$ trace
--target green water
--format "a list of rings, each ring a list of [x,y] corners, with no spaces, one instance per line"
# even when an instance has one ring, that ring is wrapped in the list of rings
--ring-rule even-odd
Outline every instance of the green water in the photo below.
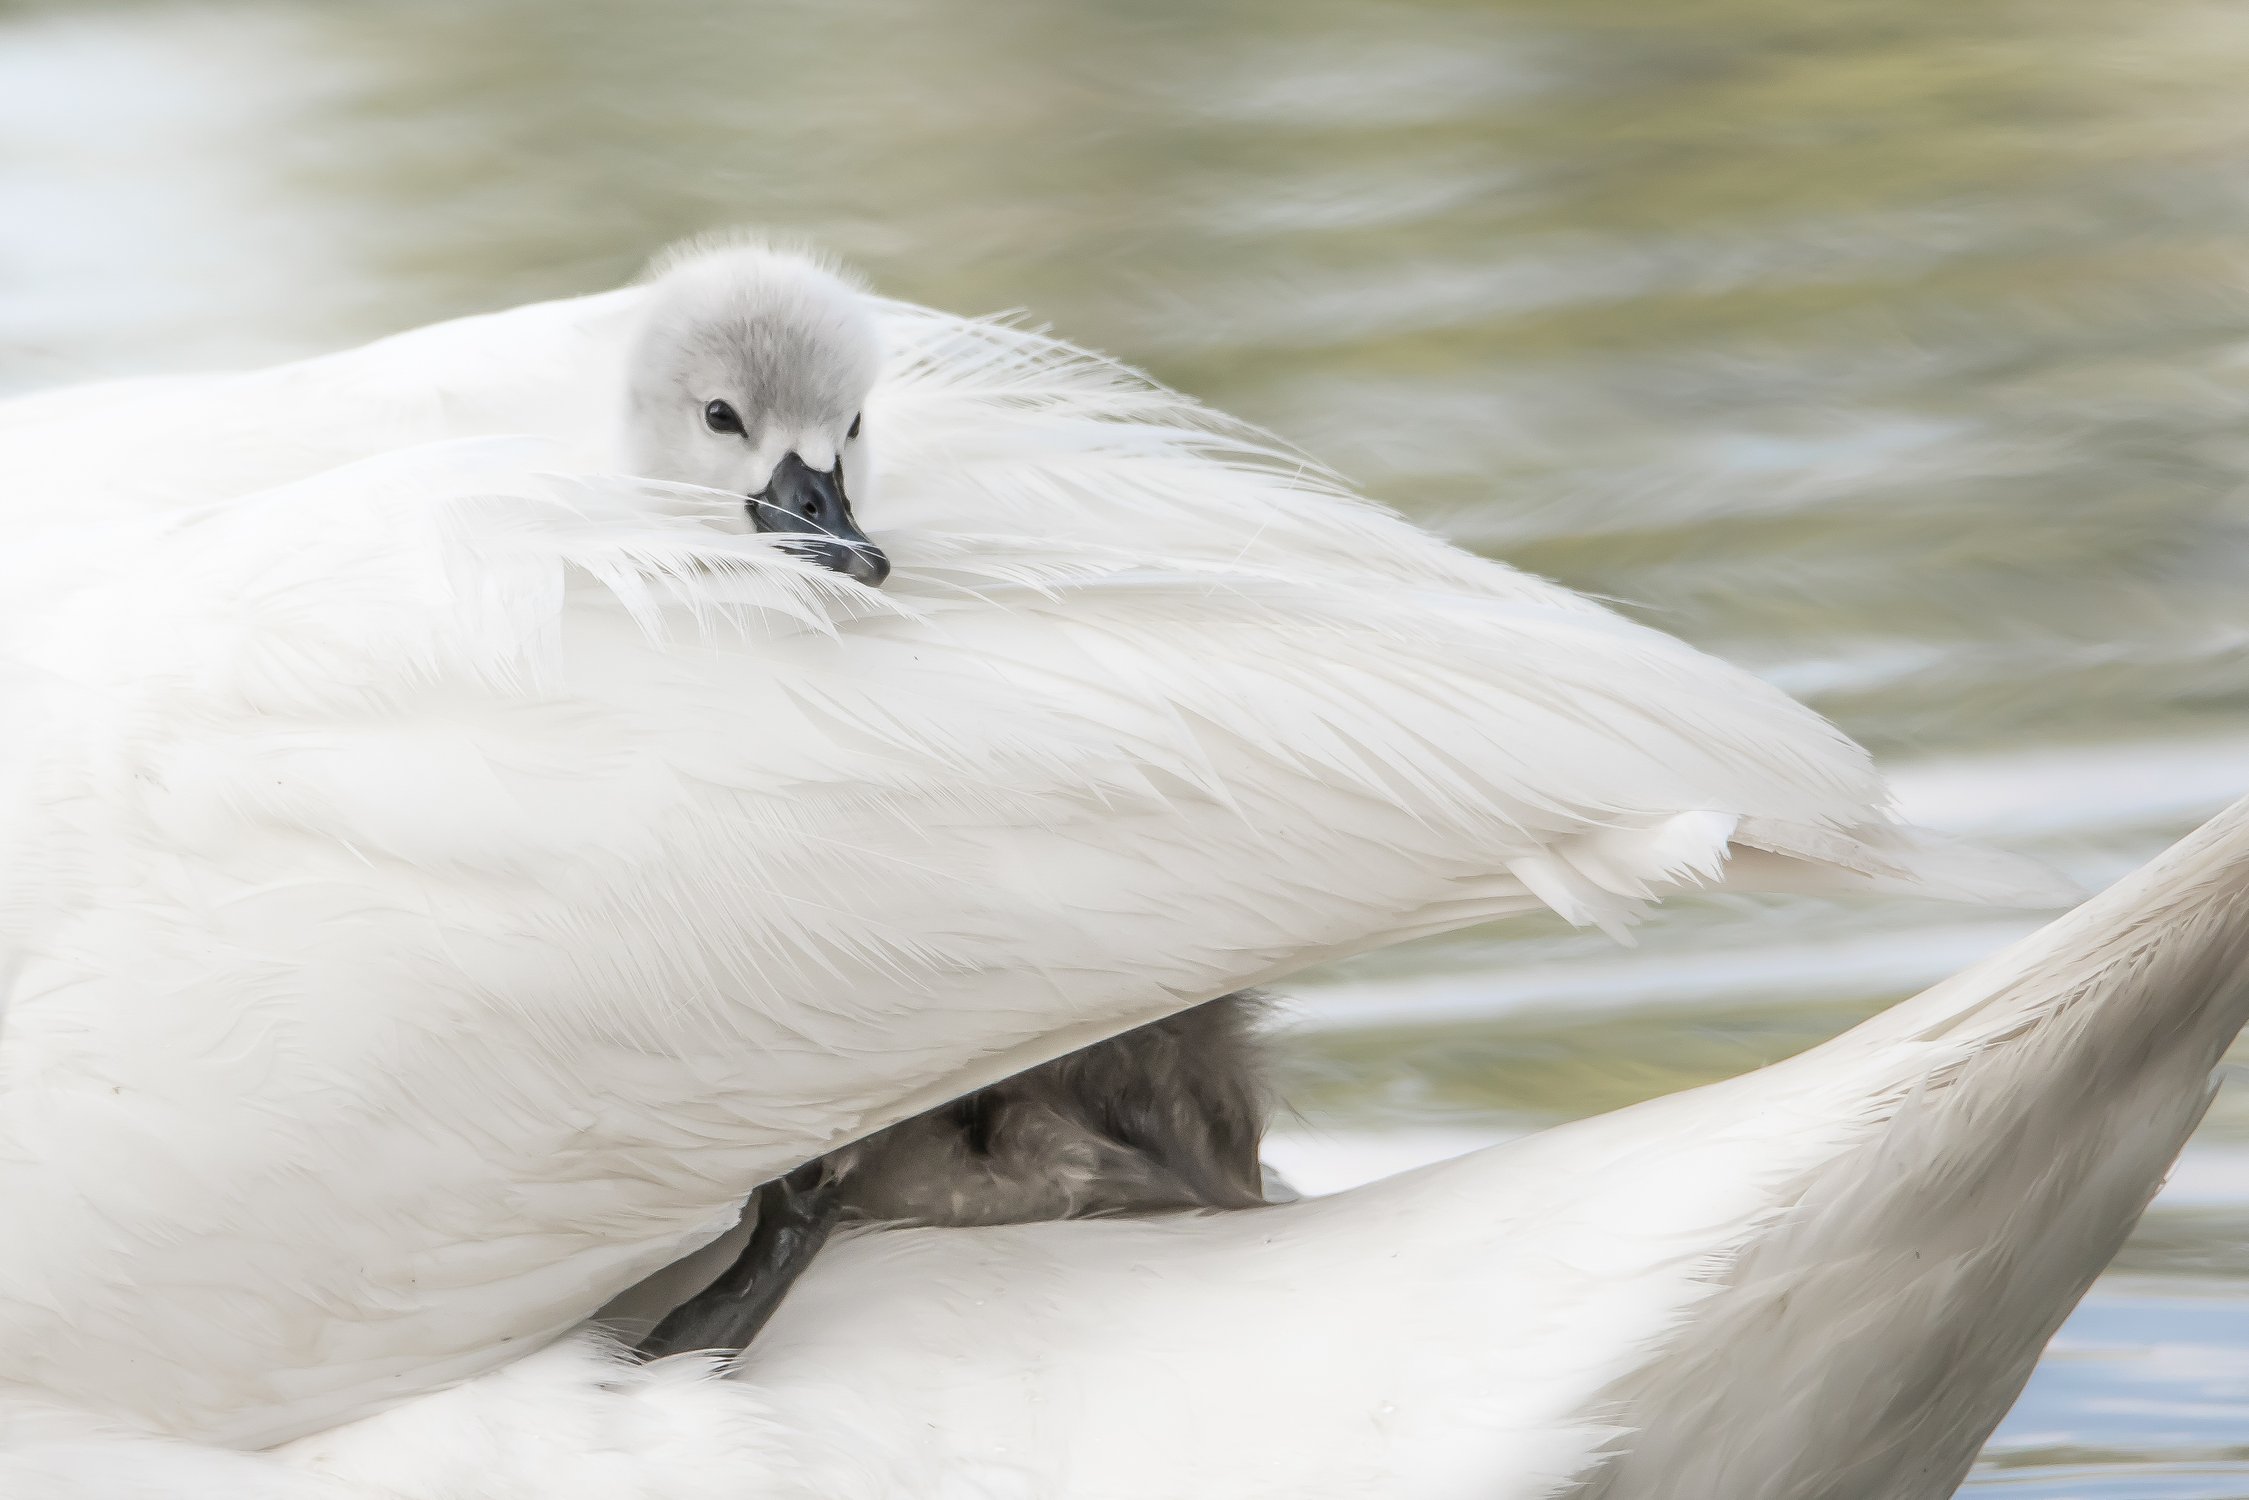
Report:
[[[1276,429],[1428,522],[1753,666],[1831,714],[1893,763],[1913,814],[2051,855],[2092,882],[2108,878],[2249,784],[2249,254],[2249,8],[2207,0],[1794,0],[1041,4],[1026,0],[104,4],[0,4],[0,390],[113,372],[257,361],[499,304],[615,283],[670,237],[739,222],[803,233],[857,263],[885,291],[969,311],[1015,307]],[[1473,933],[1315,977],[1283,1050],[1299,1162],[1336,1178],[1705,1080],[1799,1049],[1989,948],[2023,923],[1907,903],[1709,902],[1665,911],[1630,954],[1548,923]],[[2145,1231],[2060,1341],[1970,1490],[2023,1497],[2249,1497],[2249,1105],[2221,1106]]]

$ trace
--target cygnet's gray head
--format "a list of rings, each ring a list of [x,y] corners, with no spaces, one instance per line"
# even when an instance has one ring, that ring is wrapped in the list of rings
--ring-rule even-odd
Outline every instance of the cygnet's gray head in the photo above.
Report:
[[[760,246],[738,245],[688,253],[673,260],[655,281],[629,364],[624,458],[638,474],[741,494],[756,530],[804,537],[790,548],[872,587],[888,576],[889,560],[859,529],[852,512],[852,495],[865,496],[870,462],[863,412],[882,360],[875,320],[861,292],[808,257]]]

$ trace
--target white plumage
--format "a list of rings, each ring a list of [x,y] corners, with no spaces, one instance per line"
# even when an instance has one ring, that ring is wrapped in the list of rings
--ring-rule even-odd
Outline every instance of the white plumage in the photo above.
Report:
[[[840,1141],[1133,1022],[1330,956],[1539,905],[1615,928],[1664,889],[1706,881],[1850,879],[1961,894],[2023,893],[2022,870],[1897,828],[1862,751],[1774,689],[1553,586],[1449,548],[1171,395],[1030,332],[885,306],[891,368],[866,408],[884,483],[860,515],[899,569],[888,591],[865,592],[741,529],[740,497],[609,476],[619,368],[643,291],[451,323],[280,370],[69,391],[0,408],[0,693],[11,729],[0,749],[0,1202],[0,1335],[12,1377],[55,1400],[183,1438],[255,1446],[316,1430],[492,1367],[559,1334],[617,1290],[718,1233],[747,1187]]]

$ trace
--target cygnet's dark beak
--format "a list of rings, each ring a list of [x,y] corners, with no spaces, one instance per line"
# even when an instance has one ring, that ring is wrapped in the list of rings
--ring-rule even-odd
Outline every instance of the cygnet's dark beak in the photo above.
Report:
[[[793,452],[782,459],[764,492],[749,497],[749,511],[756,531],[805,537],[788,548],[869,587],[879,587],[891,571],[887,556],[857,528],[842,482],[840,458],[833,472],[815,472]]]

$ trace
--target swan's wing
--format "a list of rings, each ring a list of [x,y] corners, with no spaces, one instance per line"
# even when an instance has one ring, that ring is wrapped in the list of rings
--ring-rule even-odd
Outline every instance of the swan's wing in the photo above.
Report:
[[[12,957],[0,1054],[0,1195],[46,1231],[6,1242],[0,1286],[69,1289],[8,1299],[5,1330],[22,1366],[70,1394],[143,1370],[160,1426],[316,1424],[396,1380],[446,1379],[564,1326],[640,1275],[714,1234],[746,1187],[834,1144],[1092,1038],[1329,954],[1562,899],[1558,866],[1618,915],[1667,882],[1713,875],[1739,816],[1848,819],[1877,792],[1861,756],[1816,717],[1705,656],[1602,614],[1264,567],[1080,564],[991,547],[877,596],[617,485],[541,477],[520,442],[423,450],[49,554],[56,598],[0,636],[14,730],[0,749],[0,937]],[[326,1330],[280,1368],[273,1352],[308,1324]],[[211,1295],[147,1295],[169,1279]]]
[[[919,1493],[1080,1500],[1323,1500],[1391,1493],[1435,1500],[1949,1494],[2016,1393],[2045,1340],[2120,1243],[2206,1104],[2210,1071],[2249,1012],[2249,803],[2240,804],[2151,867],[2006,953],[1792,1062],[1325,1199],[1215,1217],[873,1233],[839,1244],[807,1273],[731,1383],[699,1383],[685,1364],[622,1372],[592,1345],[561,1346],[499,1375],[292,1446],[281,1461],[416,1497],[527,1463],[558,1476],[553,1500],[602,1494],[568,1484],[601,1454],[630,1454],[635,1478],[659,1498],[723,1480],[750,1500]]]
[[[1329,956],[1540,905],[1615,927],[1654,894],[1749,863],[1873,867],[1892,831],[1864,753],[1811,713],[1737,671],[1544,584],[1456,552],[1225,434],[1186,404],[1030,334],[903,313],[884,489],[894,586],[870,597],[736,533],[732,501],[553,475],[580,455],[519,440],[436,445],[207,505],[166,496],[19,538],[0,595],[0,924],[9,1010],[0,1037],[0,1194],[51,1228],[2,1248],[0,1326],[23,1366],[65,1393],[100,1393],[164,1427],[263,1439],[488,1365],[712,1235],[747,1187],[843,1139],[1147,1017]],[[308,425],[337,391],[404,391],[431,361],[471,427],[541,406],[519,360],[629,305],[601,299],[424,331],[296,373]],[[349,442],[453,420],[370,398]],[[205,435],[212,452],[257,449],[241,428]]]
[[[875,472],[859,481],[858,511],[924,590],[983,590],[999,579],[1034,589],[1050,576],[1169,567],[1179,589],[1215,589],[1213,573],[1277,572],[1304,586],[1419,588],[1632,628],[1570,590],[1452,547],[1358,497],[1307,458],[1116,363],[1021,326],[882,303],[890,363],[868,409]],[[559,443],[558,466],[597,469],[610,449],[621,365],[644,290],[630,288],[439,323],[335,354],[247,373],[116,382],[0,402],[0,527],[17,545],[0,563],[0,613],[43,596],[54,570],[26,541],[55,533],[81,538],[169,510],[220,503],[394,449],[473,436],[536,433]],[[2032,906],[2064,905],[2078,893],[2040,865],[1886,823],[1881,790],[1858,747],[1741,672],[1699,670],[1687,675],[1701,702],[1664,690],[1671,649],[1642,653],[1609,697],[1620,712],[1603,730],[1627,738],[1666,714],[1689,733],[1753,747],[1742,769],[1824,789],[1814,800],[1769,806],[1736,821],[1727,883],[1738,889],[1871,889]],[[1604,845],[1527,857],[1515,873],[1545,902],[1576,921],[1619,925],[1645,887],[1642,871],[1674,868],[1703,833],[1665,835],[1658,848],[1630,827]]]
[[[1565,587],[1458,549],[1354,494],[1334,475],[1266,436],[1101,357],[1020,326],[886,304],[893,360],[869,413],[884,458],[881,490],[863,509],[896,560],[928,585],[950,582],[951,565],[987,568],[1004,558],[1024,579],[1142,563],[1155,543],[1189,589],[1213,587],[1209,575],[1272,569],[1307,587],[1416,589],[1554,621],[1578,613],[1583,631],[1617,630],[1615,648],[1588,653],[1610,677],[1604,731],[1659,760],[1670,752],[1662,733],[1644,735],[1650,720],[1728,741],[1740,767],[1773,789],[1821,784],[1828,790],[1788,811],[1785,795],[1732,822],[1732,859],[1717,878],[1734,890],[1870,890],[2035,907],[2066,907],[2083,893],[2048,869],[2019,857],[1888,821],[1885,793],[1860,748],[1744,672],[1697,669],[1671,681],[1673,640],[1638,628]],[[1708,831],[1679,825],[1663,833],[1659,850],[1640,827],[1522,861],[1514,871],[1542,902],[1575,922],[1620,926],[1631,914],[1612,898],[1634,888],[1641,868],[1677,869]],[[1642,654],[1627,642],[1634,638],[1664,646]]]

